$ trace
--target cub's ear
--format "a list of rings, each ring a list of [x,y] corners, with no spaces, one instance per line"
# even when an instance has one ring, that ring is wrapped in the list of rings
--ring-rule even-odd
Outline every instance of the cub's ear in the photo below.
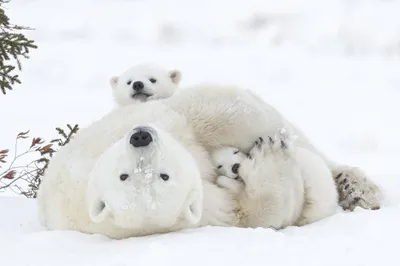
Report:
[[[181,72],[177,70],[171,70],[170,72],[169,70],[169,75],[171,79],[174,84],[178,85],[181,79]]]
[[[113,89],[115,89],[118,83],[118,81],[119,77],[115,76],[113,76],[110,80],[110,84]]]

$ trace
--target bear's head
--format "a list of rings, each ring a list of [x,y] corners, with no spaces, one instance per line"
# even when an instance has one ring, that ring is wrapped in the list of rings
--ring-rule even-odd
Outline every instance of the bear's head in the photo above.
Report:
[[[145,102],[151,100],[163,99],[172,96],[176,90],[181,79],[181,75],[180,71],[174,70],[166,70],[159,66],[151,64],[141,64],[130,68],[121,75],[112,77],[110,81],[114,98],[118,106],[124,106],[132,103]]]
[[[88,190],[86,195],[90,219],[95,223],[111,223],[118,227],[141,232],[151,231],[150,233],[166,232],[196,225],[201,220],[203,204],[203,188],[199,169],[194,158],[177,139],[165,130],[149,125],[139,125],[103,153],[98,159],[89,176]]]
[[[230,146],[226,146],[217,149],[213,151],[211,155],[214,166],[219,174],[234,179],[239,179],[239,169],[242,162],[249,156],[238,149]]]

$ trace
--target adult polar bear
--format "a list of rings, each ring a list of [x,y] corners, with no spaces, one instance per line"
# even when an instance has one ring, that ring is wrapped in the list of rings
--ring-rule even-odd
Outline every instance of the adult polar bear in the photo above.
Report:
[[[181,78],[181,72],[177,70],[167,70],[155,64],[139,64],[129,69],[119,76],[112,77],[110,81],[116,103],[120,106],[157,99],[164,99],[173,95],[176,91]],[[365,176],[360,170],[356,168],[337,165],[312,147],[310,143],[299,130],[296,129],[297,133],[301,135],[300,141],[304,142],[307,149],[309,148],[324,158],[325,162],[329,165],[332,170],[340,197],[340,205],[345,209],[353,209],[356,205],[366,208],[378,208],[380,195],[379,188],[369,180]],[[267,113],[271,107],[267,106]]]
[[[70,143],[56,154],[49,165],[38,193],[39,215],[42,223],[53,229],[70,229],[90,233],[100,233],[115,238],[121,238],[176,230],[189,227],[209,224],[214,225],[238,225],[240,219],[236,217],[234,200],[228,192],[215,186],[211,181],[215,176],[207,151],[223,146],[233,146],[247,152],[259,136],[273,135],[279,129],[284,127],[298,135],[298,145],[315,150],[310,142],[275,110],[250,92],[235,87],[202,86],[181,91],[169,99],[126,106],[115,110],[78,133]],[[108,153],[113,155],[112,149],[120,150],[132,135],[132,130],[139,126],[148,126],[154,124],[161,139],[169,141],[161,141],[156,154],[141,157],[164,162],[159,166],[160,178],[149,186],[149,191],[135,191],[132,186],[126,186],[124,173],[114,171],[101,185],[96,178],[97,173],[92,171],[97,163],[109,162],[111,170],[116,161],[123,171],[129,172],[133,167],[140,168],[140,161],[134,163],[126,156],[115,159],[107,160]],[[155,187],[165,191],[164,196],[152,195],[159,199],[145,206],[132,208],[130,199],[137,199],[137,194],[150,195]],[[340,169],[327,160],[333,171],[340,171],[339,176],[351,177],[356,181],[366,179],[351,168]],[[116,198],[119,210],[114,213],[114,219],[107,219],[111,212],[102,212],[116,206],[106,206],[105,201],[110,198]],[[118,182],[118,190],[102,190],[108,182]],[[170,173],[171,179],[167,187],[163,185],[162,171]],[[135,183],[146,180],[146,169],[137,174]],[[204,186],[204,190],[214,196],[202,199],[202,189],[198,187]],[[367,183],[375,195],[380,194],[372,183]],[[366,189],[358,184],[352,188],[357,192]],[[178,194],[182,187],[186,188],[184,194]],[[197,177],[201,177],[205,182],[201,183]],[[164,160],[157,160],[160,155]],[[107,149],[111,151],[103,154]],[[364,202],[369,202],[367,197]]]

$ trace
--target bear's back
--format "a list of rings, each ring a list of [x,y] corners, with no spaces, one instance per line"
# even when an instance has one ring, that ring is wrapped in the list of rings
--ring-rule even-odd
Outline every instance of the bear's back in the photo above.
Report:
[[[199,85],[194,87],[183,90],[168,99],[163,100],[166,104],[176,111],[184,115],[192,126],[196,136],[203,146],[210,150],[224,146],[233,146],[247,152],[252,146],[258,137],[277,133],[282,127],[287,126],[281,114],[253,93],[238,87],[230,86]]]

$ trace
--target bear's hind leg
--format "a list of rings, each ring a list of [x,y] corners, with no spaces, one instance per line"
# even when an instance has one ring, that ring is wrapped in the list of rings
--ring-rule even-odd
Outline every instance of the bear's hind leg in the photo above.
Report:
[[[374,210],[379,209],[381,204],[382,198],[382,192],[380,188],[372,181],[368,179],[365,173],[360,169],[356,167],[350,167],[348,166],[337,169],[334,169],[332,172],[338,191],[339,195],[339,203],[341,207],[345,210],[354,210],[354,208],[358,206],[366,209],[370,209]]]

